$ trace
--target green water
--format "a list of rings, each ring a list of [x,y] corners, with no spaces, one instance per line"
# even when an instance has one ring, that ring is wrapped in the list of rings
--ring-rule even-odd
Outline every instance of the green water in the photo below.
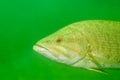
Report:
[[[120,21],[120,0],[5,0],[1,0],[0,3],[0,80],[119,80],[120,76],[120,70],[107,70],[108,74],[107,75],[79,68],[75,68],[62,64],[56,62],[48,59],[37,53],[33,51],[32,47],[35,43],[37,41],[42,38],[71,23],[78,21],[94,19],[98,19],[115,20]]]

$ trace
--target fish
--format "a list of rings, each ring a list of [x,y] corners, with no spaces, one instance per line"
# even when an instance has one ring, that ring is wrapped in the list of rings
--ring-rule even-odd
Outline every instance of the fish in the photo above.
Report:
[[[78,67],[99,72],[104,72],[104,69],[119,69],[120,67],[120,21],[104,20],[85,20],[83,21],[75,22],[66,26],[61,29],[60,29],[44,38],[43,38],[36,43],[33,47],[34,50],[42,55],[43,55],[48,58],[58,62],[61,63],[74,67]]]

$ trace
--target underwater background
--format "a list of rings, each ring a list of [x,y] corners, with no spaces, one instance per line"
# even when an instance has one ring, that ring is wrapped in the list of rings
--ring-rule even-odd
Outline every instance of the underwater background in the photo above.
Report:
[[[95,19],[99,20],[99,19],[120,21],[120,0],[1,0],[0,3],[0,80],[119,80],[120,78],[120,70],[118,69],[106,70],[108,74],[104,74],[79,68],[76,68],[56,62],[45,57],[37,53],[33,50],[33,45],[40,39],[67,25],[78,21]]]

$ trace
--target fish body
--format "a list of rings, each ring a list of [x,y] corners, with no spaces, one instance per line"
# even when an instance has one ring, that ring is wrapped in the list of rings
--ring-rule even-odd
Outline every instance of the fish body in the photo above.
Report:
[[[43,55],[58,62],[70,65],[70,66],[79,67],[87,69],[94,70],[92,69],[99,70],[105,68],[120,68],[120,22],[118,21],[100,20],[88,20],[86,21],[82,21],[74,23],[64,27],[63,28],[48,36],[42,39],[35,44],[33,48],[34,48],[34,50]]]

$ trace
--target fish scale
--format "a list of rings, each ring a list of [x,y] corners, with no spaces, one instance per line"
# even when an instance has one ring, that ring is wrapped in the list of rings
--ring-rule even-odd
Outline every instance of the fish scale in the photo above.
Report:
[[[92,47],[92,51],[96,53],[96,56],[93,57],[98,61],[96,62],[103,63],[105,59],[106,60],[107,60],[103,67],[105,67],[106,64],[106,67],[111,67],[107,65],[110,65],[108,64],[113,65],[112,68],[115,67],[120,67],[120,63],[118,63],[116,62],[118,62],[117,59],[120,59],[119,56],[120,58],[120,32],[118,30],[120,26],[118,26],[114,25],[116,24],[112,25],[113,24],[109,25],[109,22],[104,21],[102,22],[106,22],[106,24],[102,24],[98,22],[100,21],[95,22],[98,24],[94,26],[92,22],[91,20],[91,23],[87,23],[87,26],[84,26],[83,32],[84,32],[89,39],[89,41]],[[107,57],[102,59],[102,57],[97,57],[98,54],[102,56],[103,55]],[[115,63],[117,63],[117,66],[116,64],[114,67],[114,62]],[[117,25],[119,24],[113,21],[113,23],[116,23]],[[109,58],[106,56],[112,56],[114,57],[109,57]],[[101,58],[100,60],[98,59]],[[111,22],[112,24],[112,21]]]
[[[120,23],[119,21],[101,20],[85,20],[87,21],[82,21],[74,23],[64,27],[63,28],[48,36],[42,39],[35,44],[33,48],[36,52],[41,53],[45,56],[56,61],[76,67],[80,67],[85,68],[91,70],[100,71],[102,67],[103,68],[120,68]],[[60,39],[59,38],[62,38],[62,41],[57,42],[55,41]],[[54,54],[58,55],[60,56],[55,56]],[[42,45],[42,49],[40,49],[41,47]],[[47,54],[43,54],[46,53],[47,51]],[[47,55],[50,54],[51,56]],[[65,56],[64,57],[64,58],[61,57]],[[41,46],[36,46],[39,45]],[[46,49],[43,49],[44,48]],[[40,51],[41,50],[43,51]],[[45,53],[42,53],[43,52]]]

